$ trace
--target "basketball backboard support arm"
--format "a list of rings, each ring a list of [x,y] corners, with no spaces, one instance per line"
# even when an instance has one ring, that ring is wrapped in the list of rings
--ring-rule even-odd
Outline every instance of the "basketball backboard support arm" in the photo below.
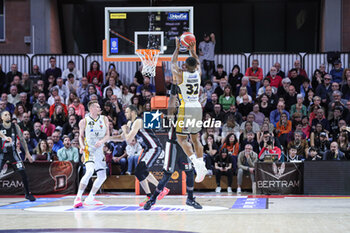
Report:
[[[103,57],[104,61],[140,61],[139,57],[135,54],[135,50],[141,47],[145,47],[144,45],[139,46],[140,41],[139,36],[151,35],[160,36],[161,40],[157,42],[161,51],[158,61],[170,61],[175,47],[174,37],[179,37],[185,31],[194,32],[193,12],[193,7],[186,7],[128,7],[124,8],[120,7],[109,7],[105,8],[105,39],[103,42]],[[189,56],[187,52],[186,54],[179,54],[179,61],[183,61]]]

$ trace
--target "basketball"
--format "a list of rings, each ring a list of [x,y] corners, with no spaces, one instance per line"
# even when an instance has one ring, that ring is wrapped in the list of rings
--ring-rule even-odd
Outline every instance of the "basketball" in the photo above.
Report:
[[[186,32],[182,34],[180,38],[180,43],[184,46],[188,48],[189,47],[191,42],[193,41],[196,42],[196,39],[194,35],[190,32]]]

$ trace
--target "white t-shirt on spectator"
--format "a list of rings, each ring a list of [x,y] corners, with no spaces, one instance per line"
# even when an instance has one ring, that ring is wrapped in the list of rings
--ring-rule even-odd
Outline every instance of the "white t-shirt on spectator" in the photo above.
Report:
[[[129,144],[126,147],[126,152],[128,156],[139,156],[142,150],[142,147],[141,146],[138,142],[133,146]]]
[[[110,87],[112,86],[106,86],[108,87],[104,88],[103,94],[103,98],[106,98],[106,91],[108,88],[112,88],[113,92],[113,95],[116,95],[118,99],[121,99],[122,97],[122,92],[119,87],[115,86],[115,88]]]
[[[68,81],[68,76],[71,72],[74,76],[75,80],[81,81],[82,77],[82,75],[81,71],[80,71],[75,68],[74,68],[72,72],[68,70],[68,68],[64,70],[62,74],[62,78],[64,81],[64,83],[67,79]]]

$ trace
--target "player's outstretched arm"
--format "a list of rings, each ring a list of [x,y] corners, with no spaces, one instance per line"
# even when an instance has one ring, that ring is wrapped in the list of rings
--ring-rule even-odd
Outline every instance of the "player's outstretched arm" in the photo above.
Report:
[[[131,143],[132,141],[135,137],[138,131],[142,128],[143,122],[143,120],[141,119],[136,119],[134,123],[130,132],[126,132],[128,131],[127,127],[128,129],[127,125],[123,125],[122,128],[123,132],[125,136],[125,141],[126,139],[127,143]]]
[[[28,161],[32,163],[33,161],[33,159],[29,152],[27,144],[25,140],[22,132],[20,128],[16,123],[15,125],[15,129],[16,127],[17,134],[20,140],[20,142],[23,148],[24,148],[25,154],[25,158],[29,160]]]
[[[191,43],[190,41],[190,55],[193,57],[197,60],[197,69],[201,76],[202,73],[201,70],[201,65],[198,55],[197,55],[195,50],[196,42],[192,41]]]
[[[179,82],[183,80],[179,80],[179,76],[181,77],[182,70],[179,68],[177,64],[178,58],[180,47],[180,43],[178,38],[176,37],[175,39],[176,47],[173,54],[171,62],[172,63],[171,68],[171,69],[173,76],[173,81],[176,83],[181,83]]]
[[[81,120],[80,119],[79,126],[79,137],[80,153],[82,154],[85,148],[85,144],[84,140],[85,134],[86,121],[85,118]]]

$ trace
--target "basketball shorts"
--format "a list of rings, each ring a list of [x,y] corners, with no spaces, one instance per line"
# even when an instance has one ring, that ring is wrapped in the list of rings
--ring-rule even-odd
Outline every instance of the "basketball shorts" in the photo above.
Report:
[[[165,155],[163,168],[165,172],[173,173],[177,168],[182,171],[190,171],[193,169],[192,164],[188,156],[182,151],[181,147],[177,144],[176,139],[176,133],[174,128],[170,128],[168,135],[168,139],[166,143],[165,150]]]
[[[152,167],[154,163],[157,159],[159,157],[164,153],[162,149],[162,147],[155,147],[157,148],[152,148],[148,150],[143,152],[141,155],[140,160],[139,158],[139,163],[142,162],[144,162],[147,168],[148,168]]]
[[[84,151],[85,162],[83,163],[94,163],[95,171],[101,170],[105,170],[107,165],[106,166],[106,161],[105,156],[103,150],[103,146],[102,146],[98,148],[92,147],[86,147]]]
[[[5,163],[9,162],[13,167],[16,170],[24,170],[24,168],[25,168],[22,160],[19,155],[18,155],[16,151],[8,153],[0,153],[0,173]]]
[[[200,132],[202,128],[202,124],[197,122],[202,121],[202,116],[203,112],[201,104],[198,101],[194,102],[187,102],[182,101],[181,105],[179,107],[177,115],[176,133],[181,134],[196,134]]]

